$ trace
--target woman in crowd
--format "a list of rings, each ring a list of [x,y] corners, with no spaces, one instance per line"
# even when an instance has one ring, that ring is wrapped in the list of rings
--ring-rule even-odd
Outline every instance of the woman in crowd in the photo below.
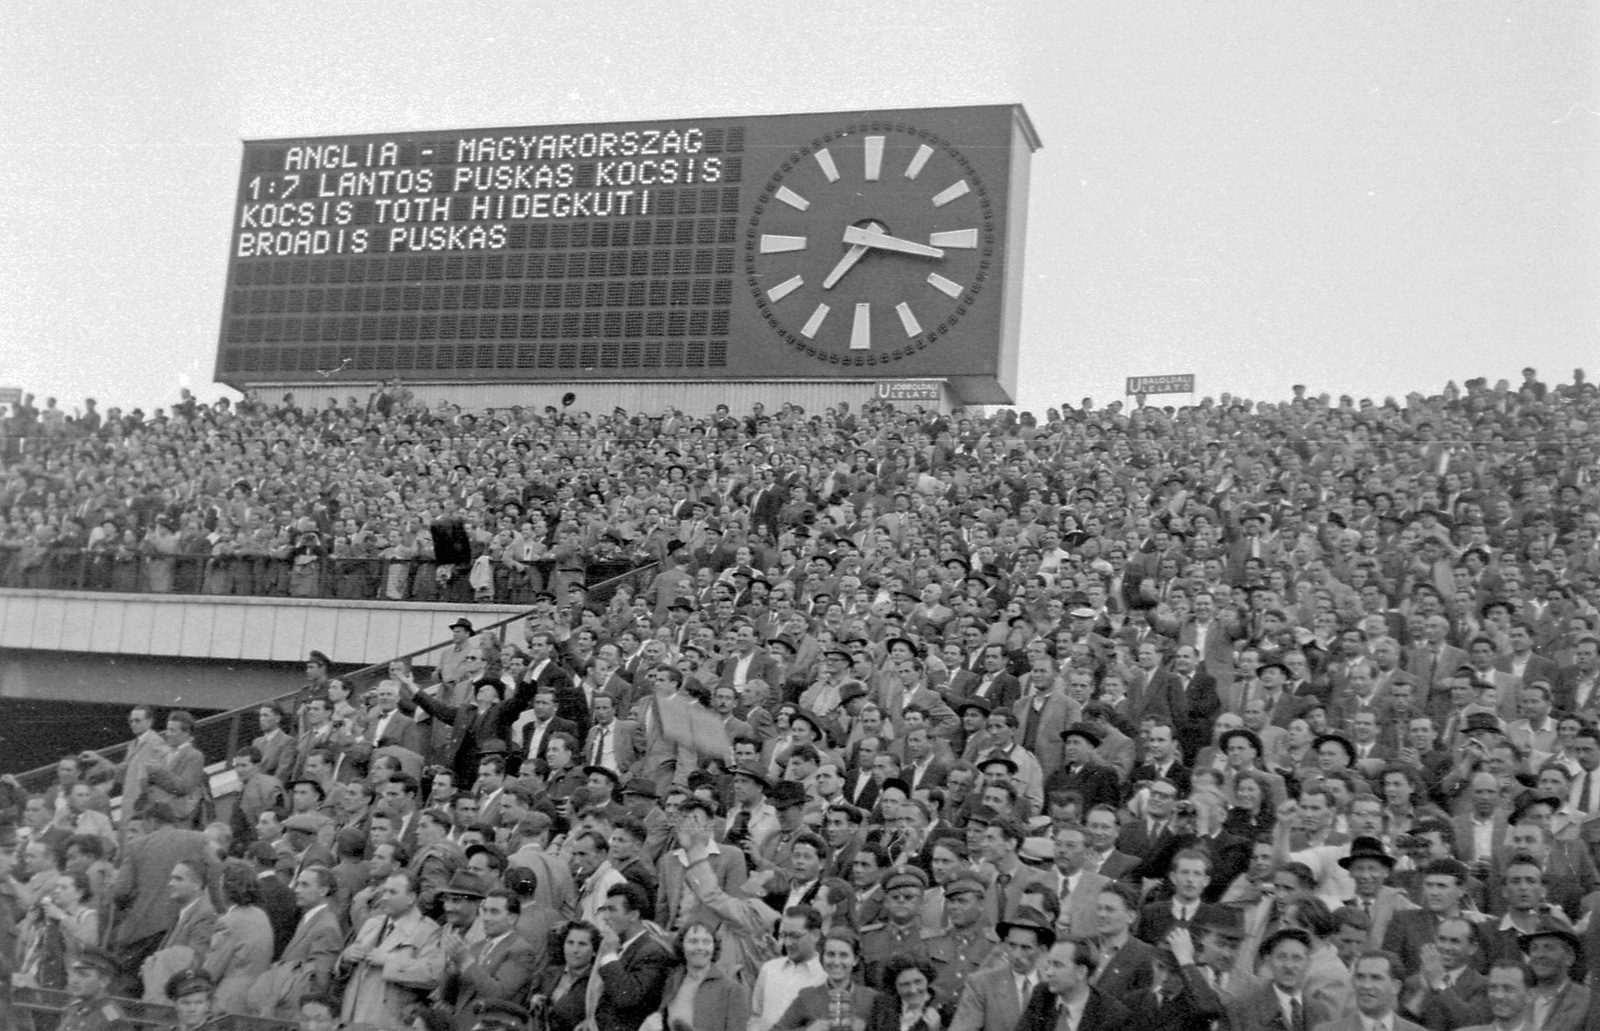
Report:
[[[546,1031],[572,1031],[586,1019],[586,990],[600,942],[600,930],[588,922],[572,922],[561,936],[563,962],[548,969],[535,986],[532,999],[534,1010],[543,1013]]]
[[[929,961],[915,954],[899,954],[890,959],[884,969],[884,983],[889,992],[889,1004],[876,1006],[867,1028],[871,1031],[940,1031],[945,1022],[940,1012],[941,1006],[953,1007],[956,1000],[939,1000],[933,991],[934,971]]]
[[[721,949],[719,940],[712,926],[704,921],[693,921],[682,930],[676,940],[679,964],[670,974],[662,995],[662,1008],[643,1023],[641,1031],[658,1031],[685,1026],[696,1031],[747,1031],[751,1004],[749,987],[727,975],[718,965]]]
[[[821,985],[802,988],[795,999],[773,1027],[773,1031],[804,1031],[820,1024],[829,1029],[844,1031],[863,1031],[871,1022],[874,1027],[887,1023],[887,1011],[893,1008],[887,996],[856,982],[855,972],[859,962],[859,944],[855,933],[843,926],[827,931],[821,943],[821,959],[827,980]],[[874,1013],[885,1011],[874,1023]]]
[[[1258,771],[1246,769],[1235,773],[1231,786],[1234,803],[1230,808],[1223,827],[1223,831],[1254,841],[1260,833],[1270,831],[1275,822],[1274,803],[1269,797],[1270,785],[1263,774]]]
[[[274,945],[272,924],[261,906],[262,899],[260,883],[251,865],[243,861],[229,860],[222,870],[222,893],[227,908],[218,918],[216,928],[200,968],[215,982],[213,1009],[217,1012],[248,1013],[245,997],[250,987],[272,964]]]

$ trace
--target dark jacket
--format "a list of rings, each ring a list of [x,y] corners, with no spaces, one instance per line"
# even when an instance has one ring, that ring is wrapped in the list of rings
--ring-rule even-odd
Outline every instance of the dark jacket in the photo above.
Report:
[[[692,1026],[695,1031],[747,1031],[751,1004],[751,988],[726,975],[713,964],[695,993]],[[663,1027],[669,1027],[670,1023],[666,1008],[685,980],[685,967],[679,966],[671,971],[661,995],[661,1014]]]
[[[620,958],[597,968],[603,989],[595,1017],[599,1031],[635,1031],[649,1014],[661,1006],[666,982],[675,962],[673,954],[647,931],[642,931],[623,951]]]
[[[1089,997],[1076,1031],[1125,1031],[1130,1025],[1132,1013],[1108,992],[1091,987]],[[1036,988],[1017,1026],[1016,1031],[1055,1031],[1057,1024],[1057,996],[1042,984]]]

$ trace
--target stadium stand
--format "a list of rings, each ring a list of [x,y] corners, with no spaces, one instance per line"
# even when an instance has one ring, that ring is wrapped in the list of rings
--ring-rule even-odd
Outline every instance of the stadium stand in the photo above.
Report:
[[[292,898],[284,935],[252,972],[207,959],[216,1011],[289,1022],[329,1000],[347,1022],[466,1027],[503,1004],[511,1025],[634,1027],[647,1018],[705,1023],[689,979],[734,1031],[840,1024],[1006,1031],[1073,985],[1050,973],[1021,1010],[1015,985],[1058,937],[1098,991],[1150,1028],[1255,1019],[1264,977],[1301,979],[1310,1011],[1332,1020],[1354,997],[1351,969],[1372,949],[1424,978],[1397,1000],[1406,1018],[1448,1031],[1492,1019],[1479,985],[1490,965],[1531,959],[1528,979],[1584,1027],[1588,989],[1565,979],[1596,933],[1600,878],[1600,394],[1582,377],[1548,389],[1529,368],[1519,386],[1474,380],[1431,397],[1205,401],[1185,408],[1072,405],[1034,416],[894,409],[666,414],[424,410],[392,383],[364,403],[200,405],[187,395],[168,413],[67,417],[25,402],[4,421],[5,586],[513,602],[531,611],[486,630],[465,617],[430,669],[402,660],[346,680],[316,678],[195,747],[181,714],[155,713],[145,737],[106,761],[72,755],[53,771],[0,779],[20,847],[0,859],[25,914],[13,963],[30,995],[61,989],[81,911],[100,915],[82,941],[112,950],[116,990],[155,1006],[151,969],[168,970],[186,896],[151,907],[135,885],[167,882],[187,846],[240,938]],[[1315,960],[1296,976],[1272,965],[1304,937]],[[196,762],[235,771],[219,795],[192,776]]]

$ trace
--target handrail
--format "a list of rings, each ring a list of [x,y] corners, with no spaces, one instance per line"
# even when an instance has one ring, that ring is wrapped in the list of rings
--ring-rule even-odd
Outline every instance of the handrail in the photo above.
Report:
[[[241,738],[239,722],[245,714],[254,712],[264,705],[281,703],[299,694],[299,688],[249,705],[209,716],[197,721],[194,728],[195,743],[205,755],[213,754],[207,743],[224,756],[224,764],[248,740]],[[650,575],[660,566],[659,559],[631,568],[586,588],[591,601],[607,601],[628,579],[638,580]],[[412,659],[449,646],[452,640],[444,640],[377,663],[369,664],[339,675],[340,679],[351,681],[386,671],[391,662]],[[29,791],[43,790],[53,778],[55,763],[17,774],[18,781]],[[478,634],[494,631],[528,617],[534,610],[526,609],[477,629]],[[97,751],[114,762],[129,748],[130,740]],[[353,688],[352,695],[361,693]]]
[[[174,1008],[169,1004],[145,1002],[141,1000],[123,997],[111,997],[109,1001],[116,1003],[130,1024],[141,1031],[163,1031],[173,1026]],[[73,1001],[73,996],[64,990],[20,987],[13,990],[12,1002],[14,1008],[31,1014],[59,1018]],[[216,1015],[205,1027],[214,1031],[293,1031],[297,1024],[272,1018],[255,1017],[229,1013]]]
[[[157,554],[82,547],[42,547],[15,542],[0,544],[0,587],[8,588],[212,597],[268,597],[438,604],[471,604],[475,600],[464,576],[443,587],[433,580],[434,558],[403,559],[366,556],[317,555],[301,565],[292,557],[259,554],[214,555],[204,552]],[[555,558],[546,556],[524,563],[530,570],[520,573],[503,566],[495,566],[493,595],[480,600],[515,605],[563,578]],[[589,570],[605,578],[634,568],[634,559],[621,557],[589,561]]]

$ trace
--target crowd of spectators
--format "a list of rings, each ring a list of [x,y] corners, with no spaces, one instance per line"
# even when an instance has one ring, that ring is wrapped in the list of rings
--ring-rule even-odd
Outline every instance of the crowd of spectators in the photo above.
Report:
[[[1176,410],[1142,403],[987,416],[871,407],[711,416],[423,411],[394,383],[361,405],[183,405],[146,421],[111,412],[99,423],[12,416],[17,455],[0,487],[14,537],[57,542],[111,511],[117,532],[186,526],[201,539],[298,532],[348,541],[460,520],[476,563],[502,564],[511,544],[569,554],[523,596],[532,613],[499,634],[461,618],[431,674],[397,662],[370,691],[329,676],[329,657],[313,653],[301,691],[258,712],[261,736],[230,756],[199,754],[188,714],[133,710],[134,747],[115,764],[88,753],[64,758],[48,791],[6,780],[22,852],[0,850],[22,942],[0,954],[25,984],[65,984],[89,1007],[111,990],[211,1012],[390,1027],[746,1031],[1094,1031],[1113,1027],[1262,1029],[1515,1027],[1592,1031],[1600,902],[1600,395],[1582,379],[1549,389],[1528,369],[1523,380],[1379,402],[1305,396],[1262,405],[1227,397]],[[589,601],[583,566],[606,539],[620,553],[661,563],[647,588]],[[227,760],[238,790],[213,800],[204,764]]]

